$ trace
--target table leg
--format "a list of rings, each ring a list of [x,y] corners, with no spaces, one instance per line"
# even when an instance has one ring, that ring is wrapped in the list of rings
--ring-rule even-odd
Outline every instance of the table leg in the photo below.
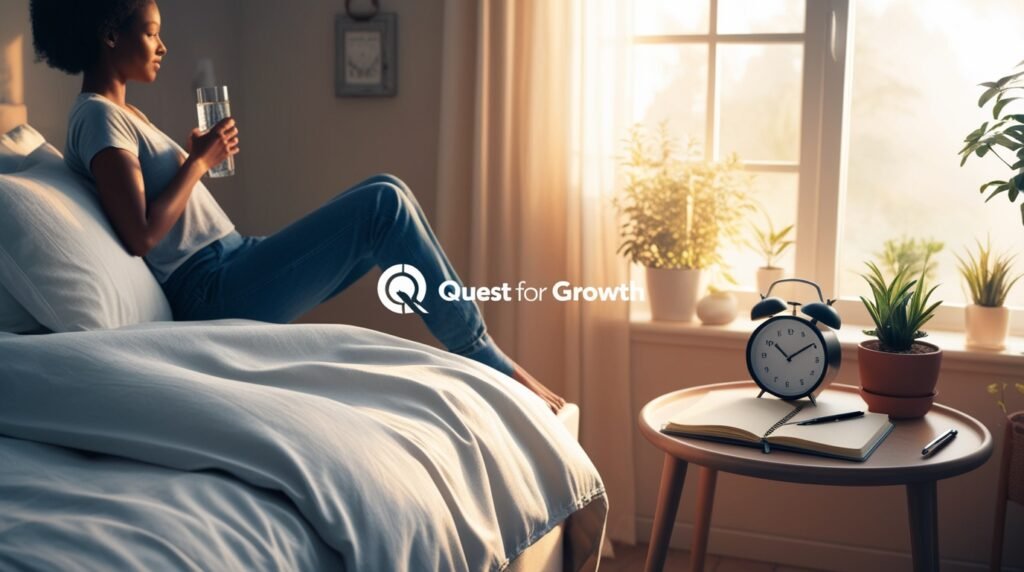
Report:
[[[927,481],[906,484],[908,504],[913,562],[913,569],[917,572],[930,572],[939,570],[939,557],[937,515],[937,490],[935,481]]]
[[[704,567],[717,475],[717,470],[704,467],[700,467],[697,496],[697,506],[693,540],[691,548],[691,563],[690,568],[691,572],[702,572]]]
[[[687,463],[666,453],[664,461],[655,516],[645,567],[645,572],[660,572],[663,568],[685,478]]]

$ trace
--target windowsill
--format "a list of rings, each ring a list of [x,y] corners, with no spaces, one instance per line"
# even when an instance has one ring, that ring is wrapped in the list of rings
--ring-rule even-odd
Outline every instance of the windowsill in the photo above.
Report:
[[[761,321],[756,322],[746,319],[738,319],[729,324],[721,326],[705,326],[696,321],[689,323],[680,322],[652,321],[647,308],[633,308],[630,318],[631,341],[688,345],[713,348],[736,348],[745,344],[749,336]],[[949,365],[970,365],[1007,371],[1008,375],[1019,375],[1024,369],[1024,337],[1009,337],[1005,351],[966,349],[964,334],[956,332],[933,331],[923,340],[939,346],[943,351],[943,361]],[[861,332],[866,326],[845,324],[837,333],[844,353],[855,355],[860,342],[871,338]]]

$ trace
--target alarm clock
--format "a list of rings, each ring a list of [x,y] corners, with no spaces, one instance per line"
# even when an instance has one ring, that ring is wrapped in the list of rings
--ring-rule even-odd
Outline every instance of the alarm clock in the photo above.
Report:
[[[835,331],[841,327],[841,318],[832,306],[833,300],[826,301],[817,283],[797,278],[776,280],[751,310],[751,320],[773,316],[753,331],[747,344],[746,361],[749,374],[761,390],[760,397],[766,392],[785,400],[794,400],[807,397],[814,403],[814,398],[837,374],[841,361],[841,349]],[[786,302],[777,297],[769,297],[773,288],[782,282],[798,282],[810,285],[817,290],[819,301],[806,304],[798,302]],[[787,308],[787,304],[792,306],[792,314],[774,316]]]

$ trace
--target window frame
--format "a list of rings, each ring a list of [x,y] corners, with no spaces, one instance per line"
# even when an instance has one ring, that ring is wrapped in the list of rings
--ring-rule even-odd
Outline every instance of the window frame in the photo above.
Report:
[[[803,48],[799,158],[795,161],[743,161],[744,170],[754,173],[792,173],[798,175],[794,276],[817,276],[824,292],[832,292],[837,283],[835,267],[837,235],[822,241],[820,220],[838,220],[838,195],[824,200],[819,190],[838,176],[838,171],[844,163],[838,162],[822,165],[826,153],[822,148],[824,136],[831,125],[827,120],[830,111],[824,107],[826,95],[845,89],[845,61],[842,57],[827,66],[828,54],[845,54],[846,35],[839,33],[837,22],[847,22],[848,18],[831,19],[833,12],[848,8],[848,0],[805,0],[804,32],[795,33],[718,33],[718,0],[707,0],[709,4],[709,28],[706,34],[638,34],[633,36],[633,45],[658,44],[700,44],[708,46],[708,68],[704,160],[714,161],[721,160],[720,137],[720,105],[718,91],[718,44],[800,44]],[[744,308],[752,306],[759,293],[751,291],[734,291]],[[843,141],[835,141],[832,148],[843,150]],[[828,53],[829,43],[834,37],[836,44]],[[819,272],[818,268],[829,268],[829,272]]]
[[[718,90],[718,44],[751,44],[794,43],[804,45],[799,156],[797,162],[773,161],[744,161],[744,169],[756,173],[784,172],[798,174],[794,276],[813,277],[824,293],[837,298],[834,305],[847,323],[871,325],[870,317],[859,298],[838,298],[841,240],[845,237],[843,207],[846,203],[855,16],[853,3],[848,0],[805,0],[805,20],[803,33],[762,33],[718,34],[718,0],[707,0],[709,4],[709,28],[706,34],[633,35],[633,44],[670,44],[697,43],[708,45],[708,79],[704,160],[720,160],[720,108]],[[929,323],[931,329],[965,332],[964,304],[943,303]],[[1011,308],[1011,336],[1024,336],[1024,309]],[[750,307],[759,297],[758,292],[736,291],[742,307]]]

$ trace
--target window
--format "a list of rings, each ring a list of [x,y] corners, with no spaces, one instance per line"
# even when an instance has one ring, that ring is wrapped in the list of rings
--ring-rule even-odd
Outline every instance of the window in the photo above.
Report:
[[[863,324],[870,321],[857,297],[866,291],[861,275],[866,260],[876,260],[887,239],[932,239],[943,243],[935,278],[941,284],[935,298],[946,302],[930,326],[940,329],[962,329],[965,295],[954,255],[989,235],[997,252],[1022,253],[1020,210],[1002,195],[986,205],[977,190],[981,183],[1006,176],[1006,167],[995,158],[973,158],[961,169],[957,154],[965,135],[986,120],[986,111],[978,110],[979,84],[1005,75],[1023,58],[1015,23],[1024,20],[1024,4],[1016,0],[921,2],[907,0],[634,0],[633,96],[634,120],[652,126],[667,119],[672,136],[697,140],[706,159],[718,160],[736,151],[754,178],[753,191],[777,228],[796,223],[796,246],[782,263],[792,275],[815,279],[827,294],[842,298],[836,305],[848,322]],[[725,254],[741,291],[753,292],[757,256],[743,247],[733,247]],[[1019,283],[1008,298],[1015,335],[1024,334],[1024,284]],[[1024,273],[1024,255],[1020,256],[1015,270]]]
[[[858,2],[854,28],[847,187],[843,213],[845,230],[839,251],[839,294],[848,299],[864,292],[863,261],[874,259],[887,239],[933,239],[945,245],[936,257],[936,300],[943,300],[947,311],[936,319],[937,324],[957,328],[962,306],[968,302],[954,256],[990,236],[995,251],[1020,253],[1023,233],[1019,205],[1011,205],[1003,194],[986,205],[977,189],[986,180],[1005,179],[1007,168],[996,157],[972,158],[961,169],[957,155],[966,134],[991,118],[991,104],[983,111],[976,106],[981,90],[977,84],[1005,76],[1023,58],[1018,24],[1024,20],[1024,3],[1014,0],[915,2],[908,0],[873,0]],[[1009,307],[1024,311],[1024,285],[1017,283],[1006,302]],[[1016,272],[1024,272],[1024,257],[1018,255]],[[1018,325],[1024,316],[1012,320]]]
[[[667,121],[669,134],[679,141],[695,141],[705,159],[718,160],[736,152],[751,175],[753,195],[778,229],[797,222],[802,165],[800,158],[801,134],[805,117],[819,117],[815,101],[804,103],[804,64],[808,46],[804,30],[807,17],[803,0],[636,0],[633,5],[633,120],[652,128]],[[762,264],[755,253],[739,245],[731,245],[724,255],[741,290],[755,290],[755,269]],[[795,264],[795,249],[791,249],[780,263],[792,270]]]

